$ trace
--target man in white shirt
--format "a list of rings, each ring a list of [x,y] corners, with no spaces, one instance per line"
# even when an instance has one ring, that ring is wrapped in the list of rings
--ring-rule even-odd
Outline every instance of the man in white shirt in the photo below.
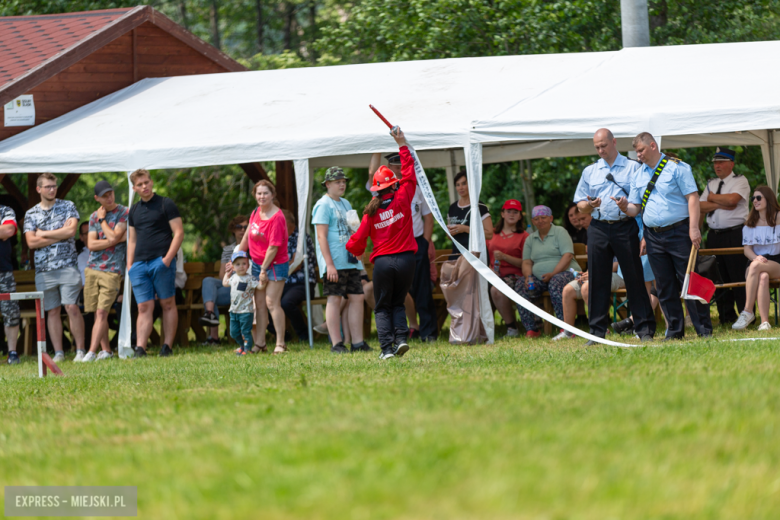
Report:
[[[733,170],[736,152],[728,148],[718,147],[713,157],[713,165],[716,177],[709,179],[706,187],[699,198],[703,222],[705,215],[709,230],[706,244],[707,248],[742,247],[742,230],[748,215],[750,191],[749,181],[743,175],[734,175]],[[721,324],[736,322],[739,312],[745,307],[745,288],[717,290],[716,301]],[[716,255],[719,271],[724,283],[736,283],[745,281],[746,258],[742,255]]]
[[[424,199],[418,186],[412,200],[412,213],[413,231],[419,249],[415,255],[415,273],[410,293],[419,318],[419,332],[410,326],[410,339],[416,338],[418,333],[422,341],[435,341],[438,336],[436,313],[432,295],[432,288],[430,278],[430,261],[428,257],[429,244],[431,243],[434,226],[433,216],[430,209]],[[401,162],[399,153],[395,152],[385,156],[389,168],[401,179]],[[370,189],[370,181],[375,171],[379,168],[382,154],[374,153],[370,162],[367,189]]]

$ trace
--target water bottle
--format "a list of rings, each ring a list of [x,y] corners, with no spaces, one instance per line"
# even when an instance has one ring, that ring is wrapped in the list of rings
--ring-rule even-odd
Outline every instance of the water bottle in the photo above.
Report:
[[[533,229],[531,224],[528,224],[527,228],[526,230],[529,235],[533,233]]]
[[[494,262],[494,266],[493,269],[496,274],[499,275],[500,269],[500,261],[496,259]]]

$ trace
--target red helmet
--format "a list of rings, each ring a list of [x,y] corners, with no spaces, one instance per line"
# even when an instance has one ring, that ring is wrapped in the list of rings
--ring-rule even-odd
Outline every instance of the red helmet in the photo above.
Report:
[[[370,191],[377,192],[394,185],[399,182],[393,171],[386,166],[382,165],[374,174]]]

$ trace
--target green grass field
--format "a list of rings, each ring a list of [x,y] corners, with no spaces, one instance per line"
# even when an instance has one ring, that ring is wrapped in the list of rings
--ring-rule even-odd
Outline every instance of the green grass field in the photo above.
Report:
[[[375,354],[333,356],[322,342],[313,352],[298,344],[285,356],[234,357],[231,347],[178,349],[174,358],[61,364],[67,377],[38,380],[34,360],[0,368],[0,473],[3,485],[137,485],[141,519],[386,519],[506,519],[777,518],[780,514],[780,366],[777,341],[722,342],[743,336],[717,330],[715,338],[629,349],[583,346],[584,341],[500,340],[493,346],[414,345],[405,358],[381,363]]]

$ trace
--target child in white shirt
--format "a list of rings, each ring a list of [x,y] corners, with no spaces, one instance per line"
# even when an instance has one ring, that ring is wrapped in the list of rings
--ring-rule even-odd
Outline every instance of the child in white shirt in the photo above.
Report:
[[[238,356],[250,353],[254,340],[252,334],[252,330],[254,314],[254,296],[255,290],[258,285],[258,280],[247,273],[249,266],[249,260],[246,251],[235,251],[232,256],[230,265],[226,266],[226,271],[223,281],[223,286],[232,288],[230,298],[231,302],[229,310],[230,318],[230,334],[239,344],[239,348],[236,352]]]

